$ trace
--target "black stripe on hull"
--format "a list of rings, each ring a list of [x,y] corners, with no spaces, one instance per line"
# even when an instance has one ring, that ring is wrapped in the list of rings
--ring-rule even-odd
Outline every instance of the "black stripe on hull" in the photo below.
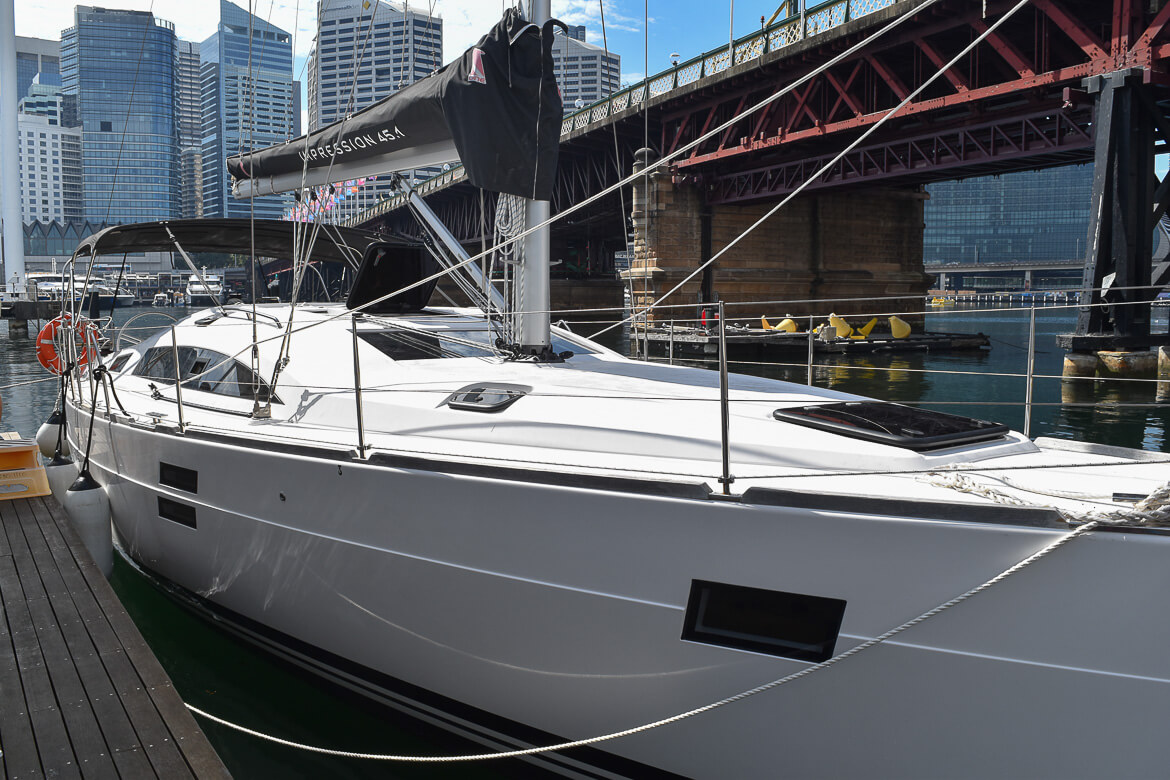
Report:
[[[218,628],[225,628],[249,642],[327,680],[391,708],[436,725],[459,736],[501,751],[564,743],[569,739],[485,711],[364,666],[304,642],[209,601],[185,589],[138,562],[130,561],[132,565],[175,601]],[[598,779],[620,777],[653,780],[686,780],[685,776],[663,770],[590,747],[581,748],[529,757],[524,759],[544,769],[568,776]]]

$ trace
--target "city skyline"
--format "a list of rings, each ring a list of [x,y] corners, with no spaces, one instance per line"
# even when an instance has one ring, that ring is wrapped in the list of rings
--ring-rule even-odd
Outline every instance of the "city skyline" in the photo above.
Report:
[[[647,69],[652,75],[670,68],[671,54],[677,52],[685,60],[725,44],[731,31],[729,7],[696,0],[653,0],[607,0],[604,4],[605,29],[603,34],[600,3],[595,0],[552,0],[553,16],[570,25],[585,25],[588,29],[588,42],[600,46],[621,57],[623,65],[622,83],[638,82]],[[461,55],[499,20],[504,3],[460,0],[420,0],[410,4],[411,10],[430,11],[443,20],[443,65]],[[294,50],[294,79],[306,84],[308,59],[317,25],[316,3],[311,0],[271,0],[266,4],[255,4],[253,11],[266,21],[291,33]],[[216,19],[203,4],[172,0],[111,0],[107,6],[142,10],[153,9],[154,15],[175,24],[178,38],[199,42],[215,33]],[[61,4],[58,0],[26,0],[15,7],[17,35],[53,40],[68,26],[74,6]],[[741,0],[735,4],[734,36],[740,37],[759,29],[761,16],[767,19],[784,3],[777,0]],[[308,128],[307,99],[302,105],[302,127]],[[707,17],[710,24],[694,24],[701,13]],[[648,35],[642,19],[648,10]],[[235,4],[247,11],[248,2]],[[809,8],[822,3],[809,0]],[[648,36],[649,50],[644,45]]]

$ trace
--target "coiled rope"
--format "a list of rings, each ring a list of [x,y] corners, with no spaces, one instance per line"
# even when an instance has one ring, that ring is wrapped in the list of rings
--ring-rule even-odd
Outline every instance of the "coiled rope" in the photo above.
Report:
[[[363,753],[337,750],[290,741],[233,723],[210,714],[190,704],[185,704],[191,712],[217,724],[266,741],[301,750],[339,757],[383,761],[429,763],[454,763],[523,757],[592,745],[633,735],[666,726],[737,702],[819,672],[886,641],[992,587],[1021,570],[1047,556],[1074,539],[1097,528],[1104,521],[1094,519],[1084,523],[982,584],[963,593],[876,637],[870,639],[827,660],[786,676],[704,706],[635,727],[598,736],[548,746],[497,752],[454,756],[418,756]],[[1160,501],[1170,498],[1170,482],[1145,500],[1152,500],[1155,495],[1163,496]]]
[[[1057,507],[1052,507],[1065,521],[1074,526],[1090,523],[1096,525],[1136,525],[1162,527],[1170,526],[1170,482],[1152,492],[1130,509],[1120,508],[1109,511],[1088,511],[1077,513]],[[1020,506],[1039,506],[972,478],[966,473],[949,472],[931,472],[918,479],[929,484],[983,497],[998,504]],[[1046,495],[1052,495],[1013,483],[1008,483],[1015,490]]]

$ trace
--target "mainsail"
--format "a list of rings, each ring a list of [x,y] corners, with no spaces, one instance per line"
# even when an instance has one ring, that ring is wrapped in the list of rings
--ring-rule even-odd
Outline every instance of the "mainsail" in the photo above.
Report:
[[[540,28],[526,21],[516,9],[508,9],[499,23],[462,57],[422,80],[338,122],[285,143],[227,160],[238,197],[250,197],[329,183],[358,176],[392,172],[460,159],[471,184],[484,189],[539,200],[551,199],[558,154],[563,105],[556,85],[551,52],[555,19]]]

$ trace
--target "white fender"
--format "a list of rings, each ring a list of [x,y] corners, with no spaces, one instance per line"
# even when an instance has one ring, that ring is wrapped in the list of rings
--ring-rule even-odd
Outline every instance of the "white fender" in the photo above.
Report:
[[[77,478],[78,474],[77,465],[66,455],[62,453],[59,457],[54,457],[45,467],[47,477],[53,496],[58,502],[63,504],[66,492]]]
[[[47,458],[53,458],[56,449],[58,434],[65,421],[64,414],[59,410],[54,410],[48,419],[39,428],[36,435],[36,441],[43,456]],[[66,456],[71,453],[65,432],[61,430],[61,453]]]
[[[66,492],[62,503],[76,531],[101,572],[108,578],[113,571],[113,548],[110,507],[108,497],[102,487],[86,472],[82,472]]]

